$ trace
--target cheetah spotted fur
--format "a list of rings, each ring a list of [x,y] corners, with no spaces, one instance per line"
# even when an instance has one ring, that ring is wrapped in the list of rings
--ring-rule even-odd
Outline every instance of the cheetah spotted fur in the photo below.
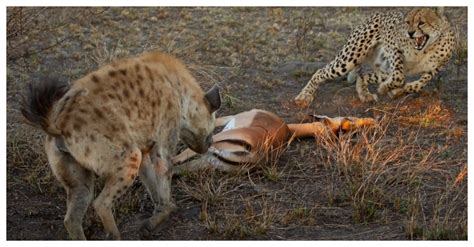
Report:
[[[378,84],[378,94],[388,94],[391,98],[407,93],[419,92],[439,71],[450,59],[454,46],[454,34],[449,22],[443,14],[443,9],[415,8],[405,16],[401,12],[392,11],[375,14],[352,32],[348,41],[334,59],[324,67],[316,71],[310,80],[295,99],[296,105],[302,108],[308,107],[311,102],[317,89],[322,82],[347,75],[349,81],[356,81],[356,89],[360,100],[364,102],[377,101],[377,94],[371,94],[368,89],[368,84]],[[360,68],[364,64],[371,65],[374,72],[359,74]],[[405,76],[420,74],[420,79],[405,84]]]

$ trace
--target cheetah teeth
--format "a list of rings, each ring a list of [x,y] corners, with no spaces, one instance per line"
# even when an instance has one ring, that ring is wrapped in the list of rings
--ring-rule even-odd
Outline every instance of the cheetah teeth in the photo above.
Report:
[[[426,43],[427,39],[428,39],[426,35],[422,35],[424,36],[416,37],[415,40],[415,44],[416,42],[415,49],[421,50],[424,46]]]

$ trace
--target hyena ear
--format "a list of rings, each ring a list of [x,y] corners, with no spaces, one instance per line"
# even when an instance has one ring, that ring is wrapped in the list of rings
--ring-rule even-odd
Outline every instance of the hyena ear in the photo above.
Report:
[[[212,114],[214,112],[221,107],[221,102],[220,93],[218,88],[217,85],[215,85],[205,94],[205,98],[209,104],[209,109]]]

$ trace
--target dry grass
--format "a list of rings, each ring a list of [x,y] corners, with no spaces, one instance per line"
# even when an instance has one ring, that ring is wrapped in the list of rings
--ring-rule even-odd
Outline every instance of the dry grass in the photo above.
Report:
[[[442,75],[449,81],[438,95],[410,99],[409,103],[398,106],[392,101],[382,101],[371,107],[356,100],[353,88],[341,88],[339,83],[328,83],[322,86],[313,109],[317,114],[362,116],[371,110],[381,117],[381,125],[353,135],[319,137],[315,140],[295,141],[274,158],[265,159],[248,169],[227,173],[207,169],[173,178],[172,194],[179,210],[154,234],[153,239],[467,239],[467,124],[462,123],[466,111],[465,82],[467,53],[466,18],[467,9],[449,8],[459,35],[454,56]],[[116,58],[135,55],[154,48],[174,54],[185,62],[204,88],[218,83],[224,96],[220,115],[227,115],[254,108],[270,110],[287,119],[295,115],[295,111],[281,103],[292,99],[311,76],[311,71],[297,69],[281,72],[279,68],[288,62],[328,62],[343,44],[351,28],[361,22],[376,10],[365,8],[304,8],[113,8],[105,9],[23,8],[29,18],[21,32],[15,31],[12,20],[7,23],[8,75],[7,182],[7,235],[9,239],[67,239],[62,220],[66,207],[64,191],[52,175],[45,156],[40,131],[22,125],[18,112],[17,93],[25,89],[25,84],[40,75],[58,75],[72,80]],[[140,182],[136,183],[115,205],[114,212],[126,239],[138,239],[137,230],[127,226],[137,218],[144,218],[152,213],[153,206]],[[93,209],[88,211],[84,225],[88,238],[102,238],[103,228]],[[7,8],[7,13],[11,19],[20,9]],[[102,188],[102,181],[96,181],[96,192]],[[92,14],[92,18],[75,18],[88,13]],[[460,77],[455,78],[456,69]]]
[[[185,195],[182,200],[197,200],[200,204],[201,209],[199,218],[203,226],[212,234],[222,234],[227,238],[243,238],[264,233],[270,222],[274,216],[272,205],[265,200],[259,201],[256,206],[254,201],[250,197],[236,196],[243,187],[251,186],[252,182],[246,179],[247,175],[245,172],[241,171],[225,174],[209,169],[204,169],[195,173],[191,173],[183,179],[177,179],[177,186]],[[244,207],[238,210],[242,213],[236,213],[234,205],[238,204]]]
[[[397,119],[400,124],[407,126],[420,126],[423,128],[438,128],[446,126],[446,123],[449,123],[452,118],[452,114],[439,100],[430,102],[430,103],[426,108],[426,103],[421,99],[417,99],[412,101],[410,105],[407,105],[400,108],[400,115]]]
[[[94,67],[97,68],[118,59],[126,57],[130,55],[128,51],[122,48],[119,41],[109,46],[104,42],[100,42],[96,40],[95,43],[95,49],[93,49],[92,53],[89,57],[89,61],[90,67]]]
[[[354,138],[348,135],[337,138],[333,136],[321,136],[317,142],[318,149],[317,154],[324,163],[331,175],[329,188],[327,192],[329,202],[334,201],[335,194],[344,196],[351,204],[353,212],[352,218],[355,223],[368,223],[378,221],[389,221],[392,214],[396,214],[406,218],[405,229],[409,238],[438,239],[465,239],[467,226],[466,217],[466,212],[456,212],[466,204],[466,193],[467,185],[464,180],[467,173],[464,167],[457,177],[446,179],[441,179],[450,172],[445,164],[458,164],[463,160],[445,160],[444,155],[448,146],[427,146],[420,144],[420,139],[419,131],[415,130],[398,129],[389,135],[387,133],[393,124],[393,118],[384,117],[380,122],[379,126],[362,131]],[[440,189],[435,192],[431,191],[433,186]],[[427,211],[433,201],[435,206]],[[399,118],[398,114],[393,115]],[[426,111],[431,112],[431,108]]]
[[[16,166],[9,166],[9,172],[16,174],[21,174],[21,176],[13,176],[9,179],[8,184],[30,184],[38,193],[51,194],[58,191],[59,185],[56,185],[56,181],[52,173],[49,168],[44,151],[43,144],[43,136],[37,134],[32,131],[31,127],[23,127],[23,131],[17,132],[8,131],[7,140],[7,158],[8,162],[14,163]]]
[[[68,40],[73,38],[74,33],[65,34],[61,30],[71,23],[84,23],[89,21],[105,11],[99,8],[95,9],[89,8],[78,8],[72,13],[68,12],[65,8],[51,7],[34,8],[32,7],[9,7],[7,11],[7,55],[8,61],[23,66],[28,67],[29,63],[28,59],[62,45]],[[44,37],[57,32],[64,34],[48,40]]]
[[[393,129],[394,124],[400,118],[398,111],[381,118],[379,125],[358,132],[337,137],[331,134],[318,136],[315,144],[305,143],[305,150],[322,162],[322,170],[315,169],[309,164],[303,164],[301,169],[322,172],[326,175],[324,197],[324,204],[331,207],[350,205],[352,224],[390,223],[394,218],[402,218],[406,237],[410,239],[467,239],[467,168],[466,164],[451,172],[446,164],[457,164],[464,161],[443,158],[447,146],[428,146],[421,144],[419,129]],[[281,162],[280,158],[289,148],[277,149],[274,156],[266,156],[257,164],[253,164],[251,168],[228,173],[205,169],[192,173],[188,173],[174,180],[179,194],[177,199],[180,206],[195,202],[200,205],[199,222],[211,236],[219,236],[224,239],[256,239],[263,238],[273,230],[297,226],[315,226],[321,223],[318,219],[325,207],[312,206],[285,198],[286,187],[272,190],[269,184],[286,184],[288,179],[298,174],[297,169]],[[42,148],[40,136],[35,143],[39,146],[32,146],[30,142],[24,142],[27,138],[13,135],[8,143],[9,159],[18,164],[14,169],[28,169],[29,173],[16,182],[34,184],[41,193],[46,188],[48,194],[62,193],[47,166]],[[151,208],[143,188],[138,181],[116,206],[114,211],[120,224],[122,218],[138,212],[145,212]],[[92,220],[93,225],[100,228],[100,222]],[[102,181],[98,181],[95,188],[100,190]],[[46,165],[29,168],[32,163]],[[30,150],[27,157],[21,150]]]
[[[186,173],[177,179],[177,186],[184,195],[181,201],[193,200],[199,202],[201,208],[199,219],[201,223],[211,235],[219,235],[226,239],[236,239],[261,238],[276,224],[281,221],[288,222],[302,217],[302,209],[296,209],[291,213],[281,214],[278,200],[273,193],[264,188],[262,181],[278,182],[285,174],[278,165],[279,159],[287,147],[273,148],[269,145],[265,145],[259,160],[254,163],[240,164],[240,169],[226,173],[210,168],[204,168],[192,173]],[[249,193],[248,188],[254,191]]]

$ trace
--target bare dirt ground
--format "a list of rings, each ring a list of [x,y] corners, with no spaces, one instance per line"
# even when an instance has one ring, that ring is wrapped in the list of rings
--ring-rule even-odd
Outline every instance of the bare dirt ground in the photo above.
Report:
[[[305,112],[333,116],[346,115],[376,117],[381,120],[381,126],[354,136],[343,136],[338,140],[323,138],[299,140],[291,144],[278,160],[258,166],[250,172],[223,173],[212,171],[203,171],[174,178],[172,194],[179,209],[153,233],[151,239],[391,239],[467,239],[467,8],[447,8],[446,12],[458,35],[455,54],[446,68],[421,93],[394,100],[383,98],[376,104],[364,104],[359,101],[354,86],[340,79],[322,85],[313,104]],[[226,115],[257,108],[273,111],[289,122],[296,121],[297,111],[288,104],[297,94],[315,70],[331,60],[342,46],[351,29],[373,13],[387,8],[240,8],[115,8],[23,9],[31,18],[22,31],[14,32],[14,20],[8,27],[7,108],[7,236],[8,240],[69,239],[62,222],[66,210],[65,193],[50,171],[42,147],[43,134],[24,123],[19,112],[20,97],[29,82],[38,82],[46,76],[72,81],[113,58],[134,55],[150,49],[157,49],[174,54],[186,63],[206,90],[216,83],[222,88],[224,105],[217,115]],[[138,181],[116,205],[114,212],[124,239],[141,239],[138,228],[140,222],[152,213],[152,205],[142,185]],[[83,222],[88,239],[102,239],[106,236],[97,216],[90,207]],[[8,8],[8,15],[14,14],[18,9]],[[100,191],[101,181],[97,181],[96,192]]]

